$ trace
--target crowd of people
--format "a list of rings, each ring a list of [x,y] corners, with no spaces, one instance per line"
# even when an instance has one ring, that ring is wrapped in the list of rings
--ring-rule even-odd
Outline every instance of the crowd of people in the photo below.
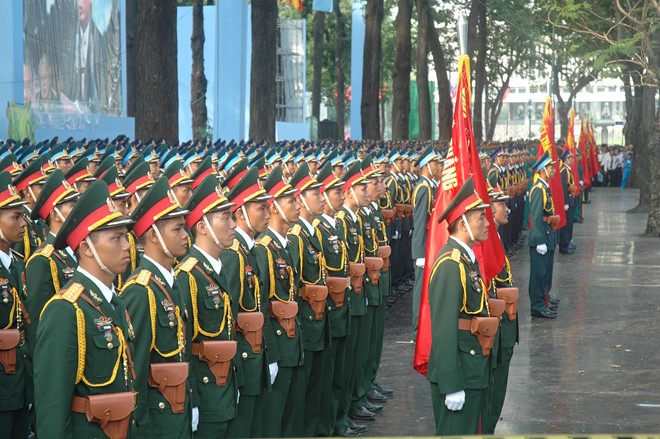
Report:
[[[395,392],[378,383],[386,311],[401,295],[413,292],[412,340],[415,336],[424,268],[428,221],[432,216],[447,147],[426,143],[312,142],[187,142],[171,146],[163,140],[134,141],[122,136],[112,140],[51,140],[38,143],[6,141],[0,149],[0,215],[0,421],[0,429],[6,437],[154,437],[244,437],[361,436]],[[556,318],[557,301],[550,294],[555,228],[547,218],[555,214],[546,184],[553,162],[520,144],[484,148],[480,155],[489,184],[490,200],[476,200],[469,180],[440,218],[447,221],[452,238],[434,262],[430,281],[434,344],[429,370],[438,434],[463,434],[473,431],[494,432],[503,405],[509,366],[518,337],[517,296],[508,259],[499,276],[484,286],[471,246],[482,238],[483,218],[471,214],[490,207],[507,254],[524,245],[522,232],[532,219],[528,245],[533,258],[530,291],[533,317]],[[480,322],[495,332],[484,338],[470,324],[475,315],[498,319]],[[579,211],[569,194],[578,183],[566,175],[566,214]],[[574,251],[570,229],[555,239],[566,253]],[[570,152],[562,153],[563,166],[570,166]],[[462,376],[469,364],[475,376]],[[449,306],[443,298],[460,301]]]

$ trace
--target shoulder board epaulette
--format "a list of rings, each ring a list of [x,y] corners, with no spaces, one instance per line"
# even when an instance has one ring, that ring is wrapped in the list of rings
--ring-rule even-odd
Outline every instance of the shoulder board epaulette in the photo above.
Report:
[[[230,249],[238,252],[240,247],[240,242],[236,239],[234,239],[234,241],[230,247],[229,247]]]
[[[198,262],[198,260],[197,259],[193,257],[189,257],[188,259],[180,264],[178,268],[180,270],[190,273],[191,271]]]
[[[299,236],[300,234],[302,229],[300,225],[299,224],[295,224],[291,229],[289,232],[289,234],[294,234],[292,235]]]
[[[43,249],[40,250],[39,253],[40,254],[46,257],[50,257],[52,254],[54,250],[54,248],[52,244],[46,244]]]
[[[450,257],[453,261],[458,262],[460,262],[461,256],[461,251],[458,249],[453,249]]]
[[[346,215],[345,211],[341,210],[336,215],[336,217],[342,220],[344,220]]]
[[[147,286],[150,280],[151,276],[151,272],[148,270],[141,270],[137,277],[135,281],[138,285]]]
[[[266,247],[269,246],[272,241],[272,237],[265,235],[257,241],[260,244]]]
[[[315,218],[312,223],[313,227],[318,227],[321,222],[318,218]]]
[[[71,303],[75,303],[83,292],[84,290],[84,285],[77,283],[73,283],[65,290],[60,293],[63,299],[67,300]]]

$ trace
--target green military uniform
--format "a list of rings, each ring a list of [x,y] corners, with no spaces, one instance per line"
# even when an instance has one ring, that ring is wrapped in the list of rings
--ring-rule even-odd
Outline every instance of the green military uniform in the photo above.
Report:
[[[191,331],[186,327],[190,325],[189,312],[185,305],[180,287],[171,267],[162,267],[145,255],[133,276],[124,284],[121,295],[133,320],[136,334],[134,358],[136,375],[135,386],[138,396],[135,415],[139,437],[165,437],[178,438],[191,437],[192,389],[188,382],[194,382],[194,377],[188,367]],[[163,220],[188,214],[168,198],[169,185],[165,177],[161,177],[147,192],[132,214],[136,223],[133,229],[138,238],[156,223],[156,217]],[[153,206],[158,206],[159,212],[152,212]]]
[[[39,438],[76,438],[107,437],[100,425],[108,404],[112,405],[112,418],[106,427],[110,433],[115,422],[124,424],[114,432],[134,437],[130,422],[134,405],[133,380],[130,350],[133,346],[134,332],[123,300],[110,288],[79,267],[64,289],[50,299],[41,314],[35,356],[35,403]],[[133,222],[111,210],[105,201],[109,195],[105,184],[99,182],[92,185],[74,207],[52,245],[57,252],[68,246],[76,250],[81,241],[93,231],[126,226]],[[85,412],[95,398],[94,409],[98,419],[90,421]],[[89,225],[86,218],[95,218],[95,223]],[[107,395],[111,400],[97,400]]]
[[[295,298],[299,281],[291,245],[285,236],[281,236],[270,226],[261,236],[255,248],[257,265],[263,284],[263,294],[268,298],[269,317],[273,343],[271,350],[279,352],[278,373],[270,391],[265,397],[265,404],[270,414],[263,419],[263,437],[288,437],[302,434],[303,419],[295,410],[300,410],[305,403],[304,393],[300,396],[293,385],[303,361],[302,328],[298,319],[299,305]],[[283,184],[281,168],[275,168],[264,183],[264,188],[274,199],[293,195],[297,192],[290,184]]]
[[[489,317],[487,291],[480,274],[478,263],[459,241],[451,237],[440,251],[431,270],[429,292],[431,320],[432,344],[429,360],[427,377],[431,384],[432,399],[436,426],[436,435],[455,435],[476,434],[480,417],[486,413],[488,385],[490,381],[491,357],[482,348],[477,338],[469,329],[474,317],[486,317],[495,328],[492,335],[496,335],[497,319]],[[474,192],[474,185],[469,178],[440,217],[440,222],[445,218],[450,225],[469,209],[482,209],[489,206],[480,201]],[[447,395],[451,395],[464,390],[464,405],[454,412],[446,406]]]

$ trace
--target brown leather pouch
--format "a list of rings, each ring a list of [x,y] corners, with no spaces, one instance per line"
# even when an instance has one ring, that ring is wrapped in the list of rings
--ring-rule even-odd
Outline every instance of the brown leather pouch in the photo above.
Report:
[[[381,213],[383,216],[386,227],[387,226],[391,225],[394,219],[396,213],[394,209],[381,209]]]
[[[226,385],[227,379],[230,371],[231,361],[235,356],[237,349],[237,342],[234,340],[218,340],[214,341],[203,341],[192,344],[192,354],[198,356],[200,360],[206,362],[216,379],[216,385],[221,386]]]
[[[489,307],[490,315],[494,317],[498,317],[498,318],[504,313],[505,309],[505,301],[503,300],[491,298],[489,300]]]
[[[120,393],[114,393],[98,395],[92,395],[86,398],[74,396],[71,409],[73,412],[85,414],[88,421],[98,423],[103,432],[111,439],[124,439],[128,436],[128,432],[130,421],[130,415],[135,406],[135,394],[131,392],[122,392]]]
[[[404,207],[404,214],[405,218],[409,219],[411,217],[413,210],[413,206],[409,204],[405,204]]]
[[[494,338],[499,326],[499,318],[495,317],[475,317],[471,319],[465,319],[459,318],[458,325],[458,329],[469,331],[476,336],[481,347],[483,356],[489,356],[494,342]]]
[[[549,215],[551,216],[546,216],[542,219],[547,223],[548,223],[552,231],[554,231],[558,230],[558,226],[560,221],[560,216],[558,215]]]
[[[380,271],[383,266],[383,259],[379,257],[365,257],[364,262],[366,267],[366,271],[368,276],[371,281],[372,285],[378,285],[380,275]]]
[[[326,299],[328,294],[328,288],[324,285],[303,285],[299,290],[300,296],[309,303],[310,306],[315,313],[316,320],[322,320],[324,315]]]
[[[184,412],[184,407],[186,395],[186,383],[189,373],[189,364],[186,362],[172,362],[168,363],[151,363],[148,379],[149,386],[157,389],[170,404],[172,408],[172,412],[176,414]]]
[[[361,294],[364,279],[364,275],[366,271],[366,266],[362,263],[349,263],[349,269],[350,281],[353,288],[356,294]]]
[[[397,220],[398,219],[402,219],[404,215],[405,209],[405,205],[401,203],[396,203],[394,206]]]
[[[274,299],[269,302],[269,309],[271,314],[285,330],[289,338],[295,338],[296,330],[296,317],[298,310],[298,303],[295,301],[284,302]]]
[[[264,315],[260,312],[239,312],[236,320],[237,326],[237,330],[243,334],[246,340],[251,346],[253,353],[260,353],[263,339],[262,330],[264,323]]]
[[[497,294],[498,298],[505,301],[505,310],[510,320],[512,321],[517,319],[517,307],[519,295],[519,291],[517,287],[509,287],[507,288],[497,288]]]
[[[19,329],[8,329],[4,330],[0,330],[0,364],[3,365],[5,374],[16,374],[16,369],[17,347],[21,337]]]
[[[383,265],[382,269],[384,273],[389,271],[389,267],[391,252],[391,247],[389,246],[379,246],[378,249],[377,253],[378,257],[382,258],[383,260]]]
[[[349,278],[339,277],[326,277],[326,284],[328,288],[328,291],[332,298],[335,303],[336,308],[340,308],[343,306],[345,297],[345,291],[348,286],[349,282]]]

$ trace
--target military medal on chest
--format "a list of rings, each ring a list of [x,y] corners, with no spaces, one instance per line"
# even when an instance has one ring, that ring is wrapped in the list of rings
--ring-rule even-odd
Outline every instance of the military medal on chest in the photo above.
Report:
[[[161,304],[166,312],[168,313],[169,325],[172,328],[175,324],[175,318],[174,305],[172,301],[168,299],[161,300]]]
[[[279,258],[276,260],[277,268],[279,272],[280,279],[284,279],[286,273],[287,265],[283,258]]]
[[[479,275],[476,271],[472,270],[469,274],[470,279],[475,290],[479,293],[481,293],[481,288],[479,280]]]
[[[75,271],[73,268],[69,267],[68,267],[63,270],[64,279],[69,280],[73,277]]]
[[[220,290],[218,285],[214,284],[206,286],[206,291],[208,296],[212,297],[215,309],[218,310],[220,305]]]
[[[252,288],[254,287],[254,280],[253,267],[249,264],[245,266],[245,273],[249,287]]]
[[[358,240],[357,229],[354,227],[352,227],[348,230],[350,230],[352,236],[353,244],[358,244]]]
[[[104,333],[104,337],[107,343],[107,348],[112,349],[113,347],[112,334],[114,327],[112,323],[112,319],[106,316],[102,316],[94,320],[97,327],[98,331]]]
[[[312,245],[309,245],[308,247],[308,251],[313,258],[314,258],[315,262],[318,262],[318,254],[314,248],[313,249]]]
[[[10,288],[8,279],[0,279],[0,294],[2,298],[3,303],[8,303],[10,299],[9,300],[10,292]]]
[[[333,249],[334,253],[339,253],[339,241],[337,236],[333,235],[328,238],[328,240]]]

